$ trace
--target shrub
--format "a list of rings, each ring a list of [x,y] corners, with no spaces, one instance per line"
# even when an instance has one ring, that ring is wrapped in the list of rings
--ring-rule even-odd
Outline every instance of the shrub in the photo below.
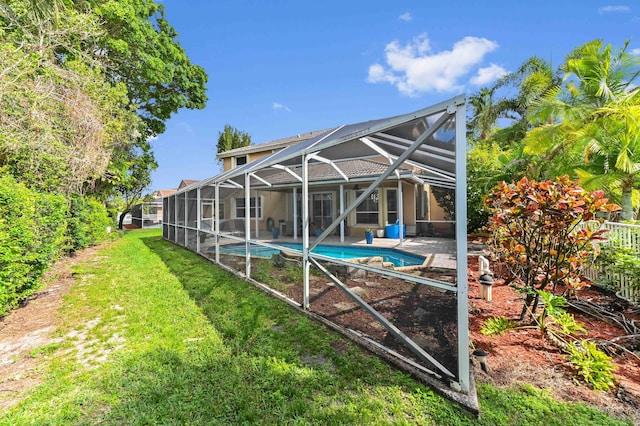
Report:
[[[112,224],[112,222],[105,207],[101,203],[94,199],[77,195],[71,197],[70,202],[70,207],[69,228],[68,232],[70,240],[70,248],[72,251],[81,249],[97,243],[105,239],[107,235],[106,228]]]
[[[487,318],[481,327],[481,333],[485,335],[498,335],[502,336],[505,331],[512,330],[517,328],[517,324],[513,321],[509,320],[506,317],[502,316],[500,317],[493,317]]]
[[[568,349],[570,362],[576,369],[579,375],[596,390],[601,391],[605,391],[615,386],[615,378],[613,374],[614,367],[611,363],[611,358],[603,352],[599,350],[594,342],[586,341],[581,341],[579,345],[571,342]]]
[[[596,259],[596,264],[600,266],[606,271],[610,273],[610,278],[611,282],[605,284],[613,285],[616,291],[621,290],[621,281],[629,282],[633,288],[640,292],[640,253],[632,247],[623,247],[612,244],[605,244]],[[640,240],[640,236],[636,236],[636,240]]]
[[[543,290],[551,285],[554,291],[558,284],[564,284],[570,291],[582,287],[581,273],[594,250],[593,243],[605,239],[603,230],[595,230],[581,225],[583,221],[596,220],[596,213],[619,210],[617,205],[608,204],[602,190],[589,193],[566,176],[551,181],[538,182],[524,178],[518,182],[509,184],[501,182],[487,201],[492,217],[489,227],[492,237],[490,242],[493,250],[516,280],[516,286],[525,294],[521,320],[528,315],[533,320],[540,294],[537,290]]]
[[[20,301],[32,294],[37,288],[38,280],[53,259],[59,256],[64,246],[66,225],[67,207],[66,201],[61,195],[43,194],[33,191],[18,183],[10,176],[0,174],[0,316],[5,315],[9,309],[16,307]]]

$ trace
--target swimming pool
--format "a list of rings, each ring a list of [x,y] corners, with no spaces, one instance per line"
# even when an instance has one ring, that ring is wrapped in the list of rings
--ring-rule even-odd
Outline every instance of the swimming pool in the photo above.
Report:
[[[391,262],[396,267],[416,266],[424,263],[425,257],[390,248],[374,248],[349,246],[319,245],[312,250],[312,253],[340,259],[346,259],[363,258],[377,256],[382,257],[384,262]],[[257,257],[270,258],[274,254],[279,254],[281,250],[261,246],[251,245],[251,256]],[[239,244],[229,244],[221,246],[221,254],[230,254],[245,255],[245,244],[241,243]],[[302,244],[290,243],[279,243],[278,245],[300,251],[302,251]],[[211,247],[209,251],[215,251],[215,247]]]

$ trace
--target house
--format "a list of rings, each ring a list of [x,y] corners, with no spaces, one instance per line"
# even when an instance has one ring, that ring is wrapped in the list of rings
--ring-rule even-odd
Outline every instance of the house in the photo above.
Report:
[[[376,229],[384,232],[390,224],[395,224],[401,211],[403,224],[407,225],[407,235],[440,236],[451,235],[453,231],[449,215],[439,204],[429,184],[424,184],[413,177],[417,172],[409,165],[399,170],[400,180],[387,182],[356,209],[355,213],[348,218],[344,231],[346,235],[363,235],[366,229]],[[310,192],[311,218],[311,232],[326,228],[339,214],[340,186],[347,202],[356,198],[364,191],[365,185],[387,169],[389,161],[381,155],[363,159],[347,159],[335,161],[336,168],[326,163],[311,164],[309,171]],[[259,229],[270,232],[274,226],[281,228],[282,234],[286,236],[300,235],[301,229],[300,219],[294,230],[294,209],[301,211],[300,193],[296,193],[296,207],[293,202],[294,191],[261,192],[255,206],[256,198],[251,198],[251,208],[256,210]],[[260,159],[289,147],[293,147],[315,137],[329,134],[336,129],[327,129],[299,134],[265,143],[238,148],[217,154],[217,158],[223,161],[223,173]],[[221,218],[226,219],[243,218],[244,200],[235,197],[221,205]],[[293,187],[297,181],[294,175],[299,174],[301,166],[269,176],[269,183],[283,187]],[[203,218],[213,219],[213,204],[208,204],[203,210]],[[402,209],[398,208],[398,190],[402,191]],[[265,216],[264,211],[278,211],[272,216]],[[348,178],[350,184],[344,185],[344,177]]]

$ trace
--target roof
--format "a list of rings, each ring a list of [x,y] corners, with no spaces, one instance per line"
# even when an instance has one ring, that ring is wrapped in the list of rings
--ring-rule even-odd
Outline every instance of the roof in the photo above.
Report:
[[[326,129],[324,130],[319,130],[303,133],[288,137],[264,143],[242,147],[216,154],[216,157],[220,159],[257,152],[272,151],[279,150],[298,143],[328,132],[334,129]]]
[[[394,165],[373,179],[380,180],[395,178],[394,169],[400,166],[412,168],[414,173],[409,177],[415,181],[441,187],[455,188],[457,174],[464,176],[464,159],[456,163],[456,155],[464,156],[466,152],[464,109],[465,97],[462,95],[414,112],[392,117],[341,126],[296,143],[251,162],[229,170],[200,182],[199,186],[218,184],[242,189],[245,184],[245,177],[249,178],[251,187],[269,185],[271,180],[285,171],[302,183],[302,176],[293,172],[305,158],[311,164],[320,162],[329,165],[340,175],[344,184],[352,180],[342,168],[352,164],[342,160],[358,160],[381,158]]]
[[[167,189],[157,190],[156,192],[156,196],[161,198],[174,194],[179,189],[175,188],[177,189]]]
[[[178,189],[179,190],[184,188],[195,183],[200,182],[199,180],[189,180],[185,179],[181,181],[179,186]]]

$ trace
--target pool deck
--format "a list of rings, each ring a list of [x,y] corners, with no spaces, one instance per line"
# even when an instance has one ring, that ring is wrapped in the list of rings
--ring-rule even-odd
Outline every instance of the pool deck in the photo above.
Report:
[[[345,236],[343,243],[338,236],[331,236],[324,239],[320,244],[348,246],[359,246],[371,248],[379,247],[396,249],[423,256],[428,259],[425,266],[437,268],[455,269],[456,265],[455,253],[456,251],[456,245],[455,240],[439,238],[419,237],[409,237],[403,240],[401,245],[398,239],[380,238],[373,238],[373,244],[366,244],[365,238],[349,237]],[[259,241],[270,242],[278,242],[299,243],[303,242],[300,236],[296,241],[291,237],[281,237],[277,240],[260,238]],[[311,245],[315,241],[316,237],[311,237],[310,241]]]

